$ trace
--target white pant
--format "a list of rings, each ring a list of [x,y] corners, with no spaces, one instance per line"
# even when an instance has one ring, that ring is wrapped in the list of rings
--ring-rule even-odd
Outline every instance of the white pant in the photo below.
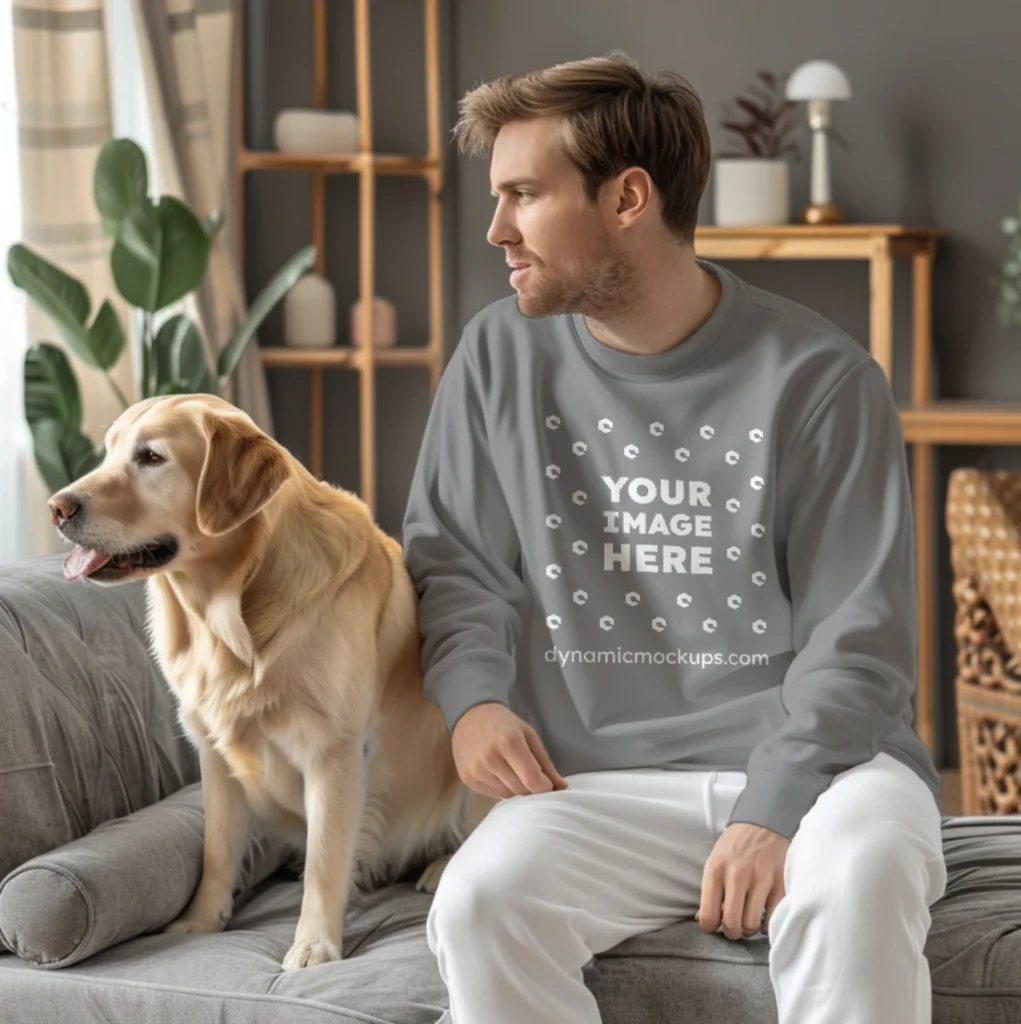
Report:
[[[743,773],[642,769],[569,775],[567,790],[513,797],[500,802],[452,858],[441,880],[428,917],[427,935],[450,996],[451,1024],[595,1024],[601,1020],[595,999],[582,980],[582,969],[592,957],[631,936],[693,917],[700,904],[702,869],[746,781]],[[806,815],[791,842],[784,870],[785,895],[773,912],[767,935],[745,941],[769,941],[769,971],[781,1024],[930,1024],[932,983],[923,950],[930,923],[929,907],[943,894],[946,881],[939,808],[920,777],[884,753],[839,775]]]

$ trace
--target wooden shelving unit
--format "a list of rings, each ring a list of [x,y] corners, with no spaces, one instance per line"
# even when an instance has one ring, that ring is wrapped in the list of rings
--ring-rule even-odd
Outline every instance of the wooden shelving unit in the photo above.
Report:
[[[361,348],[338,345],[328,350],[308,351],[282,346],[264,347],[261,356],[264,366],[277,368],[316,368],[320,369],[343,368],[363,368],[368,362],[366,355]],[[378,349],[371,355],[372,363],[376,366],[432,366],[432,355],[427,347],[409,346],[400,346],[390,349]]]
[[[696,231],[695,252],[708,259],[866,259],[870,265],[870,326],[869,349],[893,383],[893,259],[906,256],[912,260],[912,371],[910,402],[898,406],[906,440],[913,445],[912,472],[918,602],[918,665],[916,724],[920,737],[932,751],[935,743],[935,530],[937,525],[933,447],[937,445],[1021,445],[1021,404],[932,399],[932,271],[938,239],[946,233],[940,228],[859,224],[816,226],[800,225],[740,228],[702,227]]]
[[[906,441],[934,445],[1021,445],[1021,403],[1017,404],[963,400],[944,400],[917,405],[901,405],[900,413]]]
[[[354,0],[356,102],[360,133],[357,154],[257,152],[246,147],[244,137],[244,27],[239,13],[235,49],[235,141],[239,238],[239,251],[243,251],[242,232],[245,175],[253,171],[300,171],[310,173],[313,184],[311,238],[319,253],[314,271],[322,274],[325,260],[325,182],[328,175],[351,174],[359,176],[359,293],[363,310],[370,310],[375,291],[376,176],[381,175],[421,176],[428,184],[429,337],[419,345],[400,345],[391,349],[374,348],[371,323],[364,324],[362,347],[338,345],[325,350],[305,350],[285,346],[263,347],[260,351],[264,367],[307,370],[310,374],[309,415],[309,468],[314,475],[322,476],[323,377],[326,370],[347,369],[360,374],[360,424],[361,498],[375,511],[376,485],[376,367],[423,367],[429,371],[430,396],[434,394],[444,363],[442,288],[442,197],[444,184],[440,133],[439,0],[423,0],[424,15],[427,151],[425,155],[382,154],[373,150],[370,49],[370,0]],[[329,72],[327,46],[328,0],[313,0],[313,105],[323,110],[327,105]],[[347,305],[338,295],[338,312]]]

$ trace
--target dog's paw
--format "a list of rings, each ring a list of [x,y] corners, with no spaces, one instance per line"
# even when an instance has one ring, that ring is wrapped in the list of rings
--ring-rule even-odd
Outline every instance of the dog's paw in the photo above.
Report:
[[[431,894],[435,894],[441,877],[453,854],[447,854],[433,860],[425,869],[417,881],[415,887],[417,891],[421,891]]]
[[[341,960],[340,949],[329,940],[319,940],[313,941],[297,940],[285,956],[282,965],[285,970],[294,970]]]
[[[167,925],[163,930],[166,934],[213,934],[223,930],[226,922],[217,917],[194,917],[183,915]]]

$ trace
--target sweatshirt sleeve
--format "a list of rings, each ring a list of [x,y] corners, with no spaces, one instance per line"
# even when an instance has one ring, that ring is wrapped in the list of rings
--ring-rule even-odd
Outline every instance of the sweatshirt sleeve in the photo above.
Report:
[[[838,773],[874,758],[884,740],[911,711],[916,665],[916,592],[911,501],[902,428],[892,391],[880,367],[870,358],[851,369],[828,394],[809,421],[795,446],[781,497],[789,522],[786,555],[792,609],[793,659],[783,680],[782,699],[788,716],[780,729],[752,748],[747,769],[747,785],[735,805],[729,821],[762,825],[790,839],[805,814]]]
[[[521,631],[521,603],[525,588],[518,570],[520,551],[517,533],[493,464],[478,372],[468,344],[463,338],[444,370],[430,410],[410,490],[403,528],[404,557],[418,592],[425,696],[441,709],[451,733],[459,718],[474,705],[495,701],[507,705],[515,674],[514,649]]]

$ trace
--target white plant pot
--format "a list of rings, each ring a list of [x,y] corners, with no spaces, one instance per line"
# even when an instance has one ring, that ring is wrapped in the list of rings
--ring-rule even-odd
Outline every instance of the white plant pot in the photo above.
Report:
[[[755,158],[717,158],[715,164],[714,216],[716,224],[722,226],[746,226],[784,224],[790,222],[789,165],[786,160]]]

